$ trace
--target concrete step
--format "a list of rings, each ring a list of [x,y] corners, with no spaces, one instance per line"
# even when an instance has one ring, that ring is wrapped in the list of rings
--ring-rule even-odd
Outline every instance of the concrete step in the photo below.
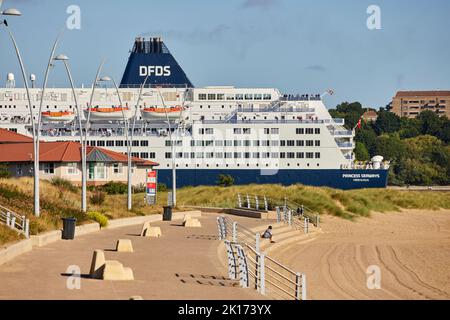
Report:
[[[300,235],[305,234],[297,230],[291,229],[290,230],[282,233],[275,233],[273,234],[273,238],[276,243],[274,244],[270,243],[270,240],[266,239],[261,239],[260,246],[261,250],[263,250],[268,247],[276,244],[292,237],[296,237]]]
[[[281,223],[267,224],[266,224],[256,227],[249,229],[251,230],[255,233],[261,233],[265,231],[269,226],[272,226],[274,229],[275,230],[281,229],[289,226],[285,224],[280,222]]]
[[[295,243],[296,245],[306,243],[315,239],[316,235],[310,234],[299,234],[298,236],[294,236],[283,240],[272,245],[266,248],[265,247],[264,253],[266,254],[270,254],[270,252],[273,252],[281,248],[291,245]]]

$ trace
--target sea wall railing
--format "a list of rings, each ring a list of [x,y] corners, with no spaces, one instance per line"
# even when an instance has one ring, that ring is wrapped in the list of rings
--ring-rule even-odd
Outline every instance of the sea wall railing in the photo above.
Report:
[[[219,234],[219,238],[224,241],[227,253],[228,269],[228,275],[230,279],[239,280],[240,287],[247,288],[253,288],[261,294],[270,296],[277,299],[302,300],[306,300],[306,276],[304,273],[296,272],[279,262],[261,252],[259,246],[260,235],[256,233],[253,238],[253,232],[229,218],[224,216],[217,218]]]
[[[20,233],[24,234],[26,238],[29,238],[30,234],[29,229],[29,219],[26,219],[26,217],[17,214],[7,208],[0,206],[0,222],[1,222],[5,224],[12,229],[15,230]]]
[[[294,217],[308,218],[311,223],[316,227],[320,227],[320,214],[302,204],[299,204],[287,198],[281,199],[270,198],[264,195],[257,195],[243,194],[237,193],[237,202],[236,204],[237,208],[253,210],[260,211],[265,211],[274,210],[278,207],[282,208],[283,212],[289,209]],[[279,220],[280,223],[282,220]]]

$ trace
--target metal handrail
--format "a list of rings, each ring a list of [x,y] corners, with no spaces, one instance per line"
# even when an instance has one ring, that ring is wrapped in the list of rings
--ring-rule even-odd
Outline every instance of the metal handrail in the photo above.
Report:
[[[2,221],[9,227],[19,232],[24,234],[28,239],[29,235],[29,219],[14,212],[7,208],[0,205],[0,221]]]

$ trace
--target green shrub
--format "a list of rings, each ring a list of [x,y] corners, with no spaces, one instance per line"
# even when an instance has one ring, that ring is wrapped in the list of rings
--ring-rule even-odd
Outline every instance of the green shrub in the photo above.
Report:
[[[9,170],[7,165],[5,164],[0,164],[0,178],[11,178],[11,172]]]
[[[109,195],[126,194],[127,194],[128,190],[128,188],[127,184],[119,182],[115,182],[111,181],[113,182],[109,182],[101,187],[101,190],[105,192]]]
[[[92,211],[87,214],[88,219],[92,220],[99,223],[101,227],[106,227],[108,224],[108,218],[103,214],[99,212],[96,211]]]
[[[133,186],[132,189],[133,187],[133,192],[136,193],[145,193],[146,191],[146,185],[145,183],[141,183],[141,184]]]
[[[106,198],[106,194],[104,192],[100,191],[95,191],[91,197],[90,198],[91,203],[95,205],[101,205],[105,202]]]
[[[218,180],[217,184],[222,187],[229,187],[234,185],[234,179],[232,176],[228,175],[220,174],[218,178]]]
[[[73,185],[71,181],[59,177],[55,177],[50,180],[50,183],[54,186],[71,192],[76,193],[78,192],[78,188],[74,185]]]

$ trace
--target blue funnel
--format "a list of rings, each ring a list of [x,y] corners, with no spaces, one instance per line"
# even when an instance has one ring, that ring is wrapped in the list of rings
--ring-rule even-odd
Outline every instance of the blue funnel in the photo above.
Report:
[[[130,55],[120,86],[122,88],[133,88],[140,87],[144,82],[147,75],[149,76],[146,84],[155,87],[174,87],[193,88],[193,85],[183,70],[172,55],[164,43],[161,38],[151,38],[147,40],[139,37],[135,41],[134,47]]]

